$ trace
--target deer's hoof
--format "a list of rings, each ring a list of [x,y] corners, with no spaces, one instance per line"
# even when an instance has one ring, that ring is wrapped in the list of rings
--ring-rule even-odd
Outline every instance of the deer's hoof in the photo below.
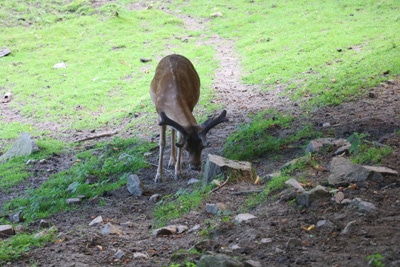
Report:
[[[154,180],[155,183],[161,183],[162,182],[162,178],[161,175],[157,174]]]
[[[174,176],[174,180],[179,180],[181,176],[180,174],[175,174]]]

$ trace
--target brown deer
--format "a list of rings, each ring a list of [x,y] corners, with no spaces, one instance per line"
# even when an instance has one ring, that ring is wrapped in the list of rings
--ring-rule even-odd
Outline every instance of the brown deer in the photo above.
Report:
[[[201,166],[201,155],[203,148],[207,146],[206,136],[208,131],[220,123],[227,121],[225,109],[216,119],[210,119],[201,125],[197,124],[192,112],[199,99],[200,91],[200,79],[192,63],[185,57],[177,54],[173,54],[165,57],[158,63],[154,77],[151,83],[150,95],[153,102],[159,115],[160,136],[159,147],[159,162],[155,182],[161,181],[163,174],[163,154],[166,141],[165,134],[167,125],[171,127],[171,153],[168,167],[175,165],[175,173],[174,180],[179,179],[181,175],[181,167],[182,147],[188,152],[189,158],[189,165],[191,169],[200,170]],[[178,134],[178,142],[174,145],[177,130]],[[176,157],[175,145],[177,147],[178,153]]]

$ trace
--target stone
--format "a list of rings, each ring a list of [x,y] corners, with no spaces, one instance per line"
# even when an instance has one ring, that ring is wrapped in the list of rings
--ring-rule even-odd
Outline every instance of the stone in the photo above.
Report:
[[[114,254],[114,258],[119,259],[121,259],[125,254],[122,250],[118,249],[116,253]]]
[[[148,259],[148,255],[145,254],[140,252],[136,252],[133,254],[133,258],[136,259]]]
[[[307,207],[309,207],[313,201],[324,198],[330,196],[330,194],[328,190],[324,187],[320,185],[317,185],[317,186],[309,191],[307,191],[297,195],[296,200],[299,205],[303,205]]]
[[[364,165],[362,166],[368,170],[385,175],[390,175],[397,176],[399,175],[398,172],[389,168],[385,167],[369,166]]]
[[[302,244],[300,239],[294,238],[290,238],[287,242],[285,246],[287,250],[289,250],[301,247]]]
[[[240,223],[244,221],[249,221],[249,220],[257,218],[257,217],[251,214],[247,213],[242,213],[244,214],[238,214],[235,218],[234,220],[236,223]]]
[[[102,216],[97,216],[96,218],[92,220],[89,224],[89,226],[95,226],[101,224],[103,221]]]
[[[143,184],[142,183],[138,176],[135,174],[130,174],[128,177],[127,184],[127,188],[129,192],[133,195],[137,196],[141,196],[143,194],[144,190]]]
[[[80,184],[80,183],[75,181],[75,182],[72,183],[68,186],[67,191],[70,192],[75,192],[77,188]]]
[[[110,223],[107,223],[104,227],[101,232],[104,235],[121,235],[122,233],[122,232],[119,228],[115,226]]]
[[[159,194],[153,194],[149,199],[150,202],[156,203],[160,201],[161,199],[161,195]]]
[[[217,155],[209,154],[204,169],[203,184],[207,185],[217,176],[222,174],[225,177],[229,177],[231,181],[246,181],[253,182],[256,180],[257,176],[256,172],[251,163],[249,162],[231,160]]]
[[[357,222],[355,221],[350,221],[341,232],[341,235],[345,235],[349,234],[351,225]]]
[[[192,178],[188,180],[187,184],[190,185],[195,184],[199,182],[199,180],[194,178]]]
[[[295,179],[293,178],[291,178],[284,183],[290,186],[296,190],[296,191],[300,192],[304,192],[305,190],[301,184]]]
[[[217,267],[243,267],[244,265],[240,262],[226,255],[222,254],[216,254],[212,255],[202,255],[197,265],[199,267],[210,267],[208,266]]]
[[[6,238],[11,236],[15,234],[14,230],[12,225],[0,225],[0,237],[2,238]]]
[[[57,64],[53,65],[53,68],[57,69],[62,68],[66,68],[67,66],[68,65],[64,62],[59,62],[61,63],[55,63]]]
[[[3,103],[7,103],[11,101],[12,100],[12,96],[13,96],[11,92],[8,92],[4,94],[1,101]]]
[[[38,151],[39,149],[36,143],[33,141],[28,133],[23,132],[20,137],[20,138],[16,140],[10,149],[0,157],[0,162],[5,160],[8,159],[19,156],[24,156],[32,154],[34,152]]]
[[[356,183],[363,182],[370,180],[377,181],[383,179],[382,175],[374,171],[368,169],[360,165],[353,164],[348,160],[342,157],[334,157],[331,162],[330,170],[330,174],[328,178],[329,184],[335,186],[346,186],[352,183]]]
[[[242,263],[244,263],[244,267],[262,267],[262,264],[260,262],[252,260],[247,260]]]
[[[21,210],[16,213],[11,215],[9,215],[9,220],[13,223],[19,223],[24,221],[23,214],[22,210]]]
[[[364,201],[359,198],[355,198],[350,202],[350,206],[352,207],[356,207],[357,208],[359,212],[364,213],[370,213],[376,210],[376,206],[372,203],[365,201]]]
[[[51,225],[52,224],[47,221],[43,219],[41,219],[39,223],[39,228],[49,228]]]
[[[9,55],[11,52],[12,51],[8,48],[4,48],[0,50],[0,57],[3,57]]]
[[[308,153],[314,153],[319,152],[325,147],[333,146],[336,147],[341,147],[351,145],[346,139],[321,138],[310,141],[310,142],[307,147],[305,152]]]
[[[333,227],[333,223],[328,220],[319,220],[316,224],[316,228],[325,227]]]
[[[227,209],[225,204],[221,203],[212,204],[206,203],[206,210],[208,213],[215,214],[222,212]]]
[[[152,234],[155,236],[167,235],[178,234],[182,233],[188,230],[188,227],[185,225],[170,225],[168,226],[167,226],[154,230]]]
[[[66,203],[69,204],[77,204],[81,203],[82,199],[80,198],[68,198],[67,200],[66,198]]]

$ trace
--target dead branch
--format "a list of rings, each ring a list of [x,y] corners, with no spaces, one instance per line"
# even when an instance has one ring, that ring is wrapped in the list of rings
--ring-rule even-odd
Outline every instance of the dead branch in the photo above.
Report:
[[[76,140],[75,142],[81,142],[89,140],[91,140],[104,137],[111,136],[112,136],[118,133],[118,131],[113,131],[115,132],[108,132],[95,135],[86,137],[81,139]]]
[[[229,178],[229,175],[226,180],[221,184],[217,187],[210,191],[209,193],[212,193],[217,191],[223,187],[224,186],[226,186],[224,185],[228,182]]]

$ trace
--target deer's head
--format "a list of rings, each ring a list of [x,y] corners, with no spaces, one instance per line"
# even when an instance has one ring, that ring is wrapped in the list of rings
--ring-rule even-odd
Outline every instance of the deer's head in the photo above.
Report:
[[[179,141],[175,145],[178,147],[183,148],[187,151],[189,164],[190,168],[194,170],[201,170],[201,155],[202,151],[208,144],[206,135],[212,128],[221,123],[229,121],[226,117],[226,112],[225,110],[216,118],[211,118],[206,121],[200,125],[191,126],[187,128],[184,127],[175,121],[167,117],[167,116],[164,112],[160,112],[160,119],[159,126],[166,125],[172,127],[180,133]]]

